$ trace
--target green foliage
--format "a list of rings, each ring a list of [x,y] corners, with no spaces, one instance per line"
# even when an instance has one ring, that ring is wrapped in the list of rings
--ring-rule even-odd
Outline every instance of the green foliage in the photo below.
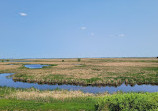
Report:
[[[78,60],[79,63],[81,60],[81,58],[76,59]]]
[[[44,65],[55,66],[57,66],[57,64],[41,64]]]
[[[93,77],[95,78],[85,79],[87,83],[91,83],[96,82],[103,79],[99,78],[95,77],[97,78]]]
[[[105,98],[100,100],[96,106],[96,109],[99,111],[103,111],[103,110],[108,108],[109,111],[152,111],[158,109],[158,93],[126,93],[122,94],[115,94],[111,96],[105,97]]]
[[[144,70],[151,71],[158,71],[158,67],[148,67],[144,68]]]
[[[41,68],[46,69],[51,68],[53,66],[57,66],[57,64],[40,64],[43,65],[47,65],[49,66],[44,66]]]
[[[61,61],[64,62],[64,60]]]
[[[5,61],[9,62],[11,60],[8,59]]]
[[[1,62],[4,62],[4,60],[1,60]]]

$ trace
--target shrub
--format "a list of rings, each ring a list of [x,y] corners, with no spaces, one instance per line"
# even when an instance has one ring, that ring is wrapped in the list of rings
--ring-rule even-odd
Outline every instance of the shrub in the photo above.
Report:
[[[64,60],[61,61],[64,62]]]
[[[82,61],[80,60],[82,59],[78,58],[78,62]]]
[[[158,103],[157,103],[158,101],[157,96],[158,98],[158,93],[126,93],[124,94],[115,94],[111,96],[109,96],[100,101],[96,106],[96,109],[99,111],[105,111],[103,110],[108,109],[110,111],[152,111],[157,109],[158,107]]]

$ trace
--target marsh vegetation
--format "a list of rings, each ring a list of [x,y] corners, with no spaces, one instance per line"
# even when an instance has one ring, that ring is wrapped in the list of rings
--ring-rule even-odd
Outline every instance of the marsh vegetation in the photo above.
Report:
[[[0,106],[1,110],[39,110],[60,111],[82,111],[80,110],[89,111],[128,111],[126,110],[133,111],[154,111],[158,110],[158,101],[157,96],[158,98],[158,93],[125,93],[119,92],[112,94],[105,93],[99,94],[84,93],[80,91],[70,91],[57,89],[55,90],[49,90],[41,91],[33,88],[27,89],[19,89],[4,87],[0,87]]]
[[[62,62],[62,59],[43,59],[45,60],[39,59],[35,60],[37,59],[30,60],[33,62],[29,62],[26,64],[35,64],[50,65],[40,69],[29,69],[24,67],[25,63],[23,62],[14,62],[0,63],[0,72],[3,73],[16,73],[13,75],[13,79],[17,81],[19,81],[17,80],[29,82],[29,81],[38,83],[59,84],[69,84],[80,85],[87,86],[85,85],[102,86],[110,85],[113,86],[118,86],[122,84],[123,83],[132,85],[132,86],[136,84],[153,84],[157,85],[158,83],[158,62],[156,58],[95,58],[91,59],[82,59],[82,61],[80,61],[80,65],[74,65],[79,63],[74,59],[68,59],[64,62]],[[11,66],[7,64],[15,64]]]

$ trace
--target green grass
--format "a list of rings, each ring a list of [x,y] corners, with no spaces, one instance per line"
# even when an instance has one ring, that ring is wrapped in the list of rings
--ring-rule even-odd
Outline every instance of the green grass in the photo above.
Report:
[[[99,78],[95,77],[97,78],[84,79],[82,80],[84,80],[88,83],[90,84],[91,83],[96,82],[101,80],[103,79]]]
[[[82,111],[80,110],[89,111],[94,111],[95,109],[95,102],[93,101],[91,101],[91,99],[82,101],[84,100],[78,101],[80,100],[64,101],[60,101],[50,102],[46,102],[30,101],[31,100],[27,101],[23,100],[9,99],[0,99],[0,109],[3,110],[44,110],[61,111]]]
[[[144,70],[153,71],[157,71],[158,73],[158,67],[147,67],[145,68],[144,69]]]

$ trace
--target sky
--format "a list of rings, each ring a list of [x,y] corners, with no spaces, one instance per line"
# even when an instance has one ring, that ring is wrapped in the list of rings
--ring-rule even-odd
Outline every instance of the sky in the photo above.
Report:
[[[0,58],[62,58],[97,57],[153,57],[158,56],[158,0],[0,0]]]

